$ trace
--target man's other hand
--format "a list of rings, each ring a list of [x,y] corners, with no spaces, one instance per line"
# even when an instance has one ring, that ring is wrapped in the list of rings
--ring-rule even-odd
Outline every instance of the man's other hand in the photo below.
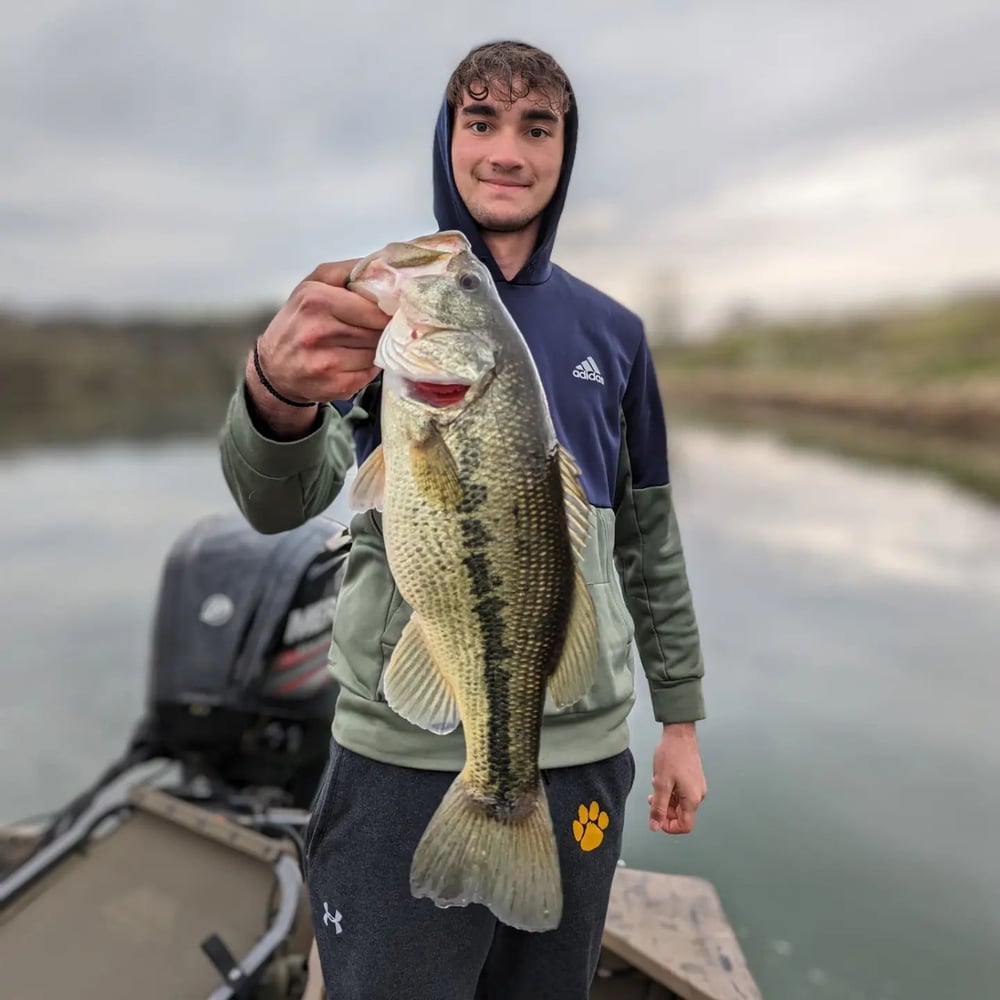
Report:
[[[647,797],[650,809],[649,824],[651,830],[660,830],[669,834],[682,834],[690,832],[694,828],[697,810],[708,792],[693,722],[664,725],[662,735],[654,752],[653,763],[653,793]]]

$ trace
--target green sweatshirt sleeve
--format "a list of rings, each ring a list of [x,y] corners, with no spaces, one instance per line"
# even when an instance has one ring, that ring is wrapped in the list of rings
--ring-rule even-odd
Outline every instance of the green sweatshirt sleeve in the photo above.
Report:
[[[264,436],[255,424],[248,408],[245,386],[241,383],[232,397],[220,436],[220,451],[223,474],[236,503],[254,529],[266,534],[290,530],[324,511],[337,496],[354,461],[353,439],[348,422],[334,407],[324,403],[318,410],[319,425],[307,436],[294,441],[280,442]]]
[[[663,723],[695,721],[706,717],[701,685],[704,669],[699,634],[686,569],[682,545],[669,485],[627,490],[617,512],[615,551],[626,603],[635,625],[635,636],[641,662],[648,681],[655,719]]]

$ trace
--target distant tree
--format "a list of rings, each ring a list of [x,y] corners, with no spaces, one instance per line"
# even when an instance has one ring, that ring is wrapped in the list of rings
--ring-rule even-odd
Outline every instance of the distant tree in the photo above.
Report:
[[[745,330],[751,327],[758,326],[763,322],[763,315],[761,309],[753,299],[746,297],[734,301],[727,310],[723,324],[723,328],[727,331]]]

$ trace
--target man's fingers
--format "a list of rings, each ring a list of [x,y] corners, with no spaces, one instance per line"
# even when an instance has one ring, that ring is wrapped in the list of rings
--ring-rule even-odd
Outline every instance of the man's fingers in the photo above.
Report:
[[[332,370],[331,374],[363,372],[373,370],[378,373],[379,369],[372,368],[373,354],[372,349],[362,348],[342,347],[338,349],[336,368]]]
[[[322,282],[307,279],[296,288],[290,300],[298,312],[307,317],[332,317],[344,325],[362,330],[373,330],[381,333],[391,318],[379,309],[375,303],[343,287],[335,287]]]
[[[671,810],[671,800],[674,790],[673,782],[657,786],[654,782],[654,791],[648,798],[650,810],[649,821],[650,830],[665,829],[664,825],[667,821]]]
[[[352,397],[380,374],[381,369],[372,365],[372,351],[341,349],[337,355],[336,366],[320,367],[312,370],[300,383],[304,391],[308,391],[310,398],[318,400],[344,400]]]
[[[357,349],[373,353],[376,348],[381,337],[381,333],[368,328],[342,327],[332,335],[337,347],[348,349]]]
[[[355,350],[366,351],[373,357],[381,336],[380,332],[372,329],[345,325],[327,317],[304,324],[297,333],[294,348],[295,354],[300,354],[303,350],[311,352],[324,352],[346,350]]]
[[[688,802],[680,798],[675,787],[664,803],[662,798],[654,793],[649,795],[647,800],[650,807],[649,829],[653,831],[659,830],[671,834],[681,834],[691,832],[694,827],[696,811]]]
[[[345,287],[347,281],[354,266],[361,258],[353,259],[335,262],[325,262],[320,264],[306,277],[305,281],[315,281],[341,288]]]
[[[359,392],[377,376],[381,370],[375,366],[361,371],[340,374],[333,379],[330,386],[330,398],[341,400],[349,399]]]
[[[690,805],[681,799],[672,811],[664,828],[665,832],[672,834],[683,834],[691,832],[694,828],[696,812]]]

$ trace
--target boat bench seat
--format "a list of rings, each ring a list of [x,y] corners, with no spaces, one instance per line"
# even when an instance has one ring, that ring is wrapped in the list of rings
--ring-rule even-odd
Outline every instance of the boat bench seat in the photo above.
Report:
[[[144,789],[125,816],[105,835],[94,835],[50,867],[0,914],[0,962],[5,1000],[52,1000],[59,997],[91,997],[103,1000],[171,1000],[231,996],[222,975],[202,949],[202,942],[216,934],[237,962],[249,955],[273,922],[281,893],[275,862],[286,856],[283,844],[152,789]],[[300,937],[307,953],[312,927],[305,926]],[[308,915],[300,905],[295,922],[308,924]]]

